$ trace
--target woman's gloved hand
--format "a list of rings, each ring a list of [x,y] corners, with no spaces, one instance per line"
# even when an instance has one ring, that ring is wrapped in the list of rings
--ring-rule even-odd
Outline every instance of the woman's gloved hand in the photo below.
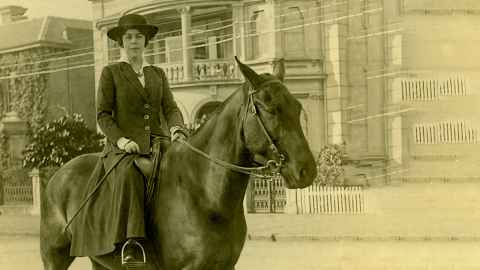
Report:
[[[140,150],[139,145],[135,142],[132,140],[122,137],[117,141],[117,145],[119,148],[119,149],[124,151],[128,153],[138,153]]]
[[[185,140],[186,138],[186,136],[183,129],[181,127],[175,126],[170,129],[171,135],[171,141],[173,142],[179,139]]]
[[[177,132],[173,134],[171,138],[171,140],[172,142],[177,140],[180,139],[185,140],[186,138],[186,136],[181,132]]]

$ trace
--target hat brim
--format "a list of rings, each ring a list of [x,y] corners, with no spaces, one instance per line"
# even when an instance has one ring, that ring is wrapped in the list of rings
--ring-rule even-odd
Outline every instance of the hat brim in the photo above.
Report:
[[[135,25],[121,26],[117,26],[111,29],[107,32],[107,36],[111,39],[115,41],[119,40],[126,30],[131,29],[136,29],[145,34],[146,34],[146,36],[149,40],[155,36],[158,31],[158,27],[153,25],[145,25],[141,24],[143,25]]]

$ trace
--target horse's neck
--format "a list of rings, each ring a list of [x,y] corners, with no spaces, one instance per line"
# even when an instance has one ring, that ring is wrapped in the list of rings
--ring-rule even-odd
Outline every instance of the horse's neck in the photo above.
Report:
[[[248,155],[241,139],[241,104],[243,104],[243,94],[239,91],[218,114],[214,115],[199,132],[191,140],[192,145],[207,153],[211,157],[234,164],[242,166],[248,165]],[[222,167],[203,157],[193,153],[189,153],[190,160],[196,164],[199,170],[197,179],[191,179],[200,185],[204,191],[205,199],[212,208],[222,211],[229,211],[241,205],[248,181],[248,175],[237,173]]]

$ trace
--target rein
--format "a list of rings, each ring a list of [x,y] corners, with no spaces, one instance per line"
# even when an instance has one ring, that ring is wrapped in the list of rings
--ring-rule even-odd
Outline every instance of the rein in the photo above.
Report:
[[[285,157],[278,149],[268,132],[263,122],[258,113],[258,110],[255,105],[254,100],[254,94],[258,93],[258,89],[263,87],[268,84],[279,82],[278,80],[271,80],[263,83],[255,90],[248,92],[248,101],[245,110],[245,114],[242,120],[242,130],[244,127],[244,123],[247,117],[248,112],[252,113],[262,130],[270,145],[269,146],[273,153],[278,156],[278,160],[271,159],[266,161],[263,166],[253,167],[245,167],[233,164],[223,160],[218,159],[195,147],[183,139],[177,140],[194,152],[211,161],[227,169],[237,172],[261,178],[270,178],[272,174],[277,174],[284,165]],[[260,173],[266,171],[270,173],[262,174]]]
[[[267,161],[266,165],[257,167],[245,167],[236,165],[216,158],[211,156],[182,139],[179,139],[178,141],[189,148],[189,149],[207,159],[227,169],[237,172],[261,178],[270,178],[264,174],[260,174],[261,172],[266,170],[275,171],[278,166],[276,162],[272,160]]]

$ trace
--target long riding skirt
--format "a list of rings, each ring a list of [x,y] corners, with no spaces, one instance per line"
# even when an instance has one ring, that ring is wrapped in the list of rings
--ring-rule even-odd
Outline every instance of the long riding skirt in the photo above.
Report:
[[[96,256],[113,252],[116,244],[122,243],[128,238],[145,237],[144,204],[144,200],[145,182],[143,176],[134,165],[134,155],[126,155],[109,174],[94,195],[71,225],[72,239],[70,254],[72,256]],[[87,194],[91,192],[100,179],[111,166],[123,155],[112,151],[99,161],[88,183]]]

